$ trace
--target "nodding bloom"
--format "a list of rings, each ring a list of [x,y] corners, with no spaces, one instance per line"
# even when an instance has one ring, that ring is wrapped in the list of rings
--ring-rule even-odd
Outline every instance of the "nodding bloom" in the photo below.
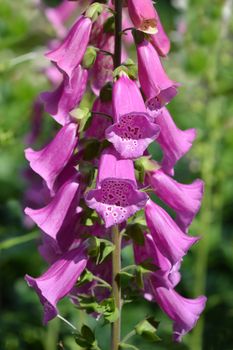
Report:
[[[178,294],[175,290],[162,287],[154,287],[152,282],[151,284],[153,289],[154,295],[156,301],[164,312],[174,321],[173,328],[173,337],[174,341],[179,342],[181,341],[183,336],[193,328],[196,324],[200,315],[203,311],[207,300],[205,296],[201,296],[195,299],[189,299],[185,298]]]
[[[151,234],[144,233],[145,240],[144,245],[138,245],[134,242],[134,252],[135,260],[137,264],[141,264],[146,261],[148,261],[155,266],[156,270],[150,273],[146,278],[148,281],[148,277],[153,280],[153,285],[159,287],[173,288],[180,282],[181,276],[179,271],[181,263],[178,262],[173,266],[170,261],[161,253]],[[148,294],[151,290],[150,285],[147,283],[146,293]]]
[[[137,30],[150,34],[155,34],[157,31],[157,21],[156,14],[154,8],[153,2],[150,0],[127,0],[129,14],[132,21]]]
[[[68,230],[69,234],[66,233],[67,228],[73,220],[79,209],[78,205],[80,196],[79,185],[78,183],[72,182],[63,185],[58,191],[54,197],[49,204],[44,207],[40,209],[36,209],[26,208],[24,213],[29,216],[37,225],[39,227],[49,236],[50,236],[61,249],[66,249],[72,243],[73,237],[73,230]]]
[[[85,250],[85,245],[83,244],[79,246],[79,247],[67,252],[58,258],[49,268],[43,275],[37,278],[34,278],[28,275],[25,276],[26,281],[30,287],[34,288],[37,293],[44,308],[44,324],[45,324],[52,319],[58,315],[57,305],[58,301],[65,297],[72,289],[80,276],[86,267],[88,259]]]
[[[92,22],[91,19],[86,17],[82,15],[70,30],[63,42],[59,46],[59,47],[47,53],[46,57],[56,64],[61,70],[67,74],[69,78],[71,78],[74,70],[81,62],[82,60],[88,44],[91,30],[92,26]]]
[[[108,82],[112,82],[113,60],[111,56],[104,53],[99,52],[92,70],[92,78],[91,87],[94,93],[98,96],[102,87]],[[101,45],[101,49],[107,51],[111,53],[113,53],[114,49],[114,36],[110,35],[108,35],[105,40],[103,44]]]
[[[59,124],[64,125],[71,122],[71,118],[69,113],[74,109],[77,108],[82,99],[84,93],[86,89],[88,76],[88,71],[85,69],[83,69],[80,64],[78,67],[74,69],[70,78],[64,76],[63,80],[59,86],[55,91],[41,93],[41,98],[45,105],[45,111],[51,115]]]
[[[148,172],[147,176],[147,180],[156,195],[165,203],[173,209],[176,213],[176,221],[182,230],[186,231],[189,226],[196,215],[200,208],[202,197],[203,197],[204,185],[203,181],[198,179],[190,184],[183,184],[179,183],[169,176],[165,174],[163,170],[159,169],[151,172]]]
[[[184,156],[188,152],[192,146],[192,142],[196,139],[196,129],[189,129],[184,131],[178,128],[174,122],[168,110],[164,106],[159,112],[155,119],[155,123],[160,126],[160,133],[156,141],[161,147],[163,151],[162,169],[170,175],[174,176],[174,167],[178,160]]]
[[[107,149],[102,154],[100,158],[96,189],[89,191],[85,197],[86,202],[89,207],[96,210],[105,222],[105,227],[108,228],[126,221],[131,216],[144,207],[148,199],[148,195],[138,190],[134,172],[134,166],[132,161],[123,159],[112,149]]]
[[[58,6],[54,8],[49,8],[48,6],[45,10],[45,14],[48,19],[53,26],[56,32],[59,37],[63,37],[65,36],[67,32],[67,27],[66,29],[65,23],[76,9],[78,5],[77,1],[72,3],[71,1],[65,0]]]
[[[161,62],[158,54],[156,50],[150,42],[146,40],[141,41],[143,42],[137,44],[138,70],[139,80],[144,94],[146,98],[146,103],[147,107],[151,110],[159,109],[168,103],[176,96],[178,84],[170,79],[165,72]]]
[[[132,81],[124,72],[119,79],[113,84],[113,102],[114,124],[106,130],[106,138],[113,144],[115,148],[120,154],[122,158],[126,158],[133,159],[142,156],[149,145],[153,141],[159,136],[160,129],[157,125],[151,122],[149,114],[148,114],[141,94],[136,82]]]
[[[93,106],[92,110],[93,112],[93,116],[90,125],[87,130],[85,134],[86,138],[95,138],[101,141],[105,140],[105,131],[112,123],[111,117],[112,115],[112,105],[111,101],[102,101],[101,98],[97,98],[94,103]],[[97,112],[106,114],[106,116],[101,114],[97,114],[99,113]]]
[[[150,36],[151,42],[156,49],[160,56],[167,56],[170,50],[170,41],[166,33],[165,32],[161,22],[158,14],[156,10],[155,10],[157,26],[157,33]]]
[[[76,134],[77,128],[76,124],[70,123],[62,128],[51,142],[40,151],[35,151],[30,148],[26,149],[25,154],[26,158],[30,163],[31,168],[44,179],[50,191],[53,193],[53,187],[56,180],[59,175],[65,167],[72,155],[77,144],[77,138]]]
[[[146,205],[145,212],[146,220],[150,233],[156,244],[161,253],[169,260],[172,265],[174,265],[182,260],[182,259],[187,253],[190,247],[199,240],[199,237],[191,237],[184,233],[170,216],[167,212],[154,202],[149,200]]]

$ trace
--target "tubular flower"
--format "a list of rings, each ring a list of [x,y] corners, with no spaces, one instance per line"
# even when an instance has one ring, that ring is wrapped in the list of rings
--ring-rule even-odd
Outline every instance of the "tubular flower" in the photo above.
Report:
[[[168,103],[176,96],[177,92],[178,83],[171,81],[165,72],[157,52],[151,43],[145,39],[141,43],[137,44],[138,69],[139,79],[143,92],[146,97],[146,103],[147,107],[151,110],[159,109],[160,108]]]
[[[161,147],[163,151],[162,169],[170,175],[174,176],[174,167],[178,160],[184,156],[188,152],[192,146],[192,142],[196,139],[196,129],[189,129],[184,131],[179,129],[175,124],[169,112],[166,108],[162,108],[155,119],[155,123],[160,126],[160,133],[156,141]]]
[[[204,185],[203,181],[199,180],[195,180],[192,184],[181,184],[176,181],[172,178],[164,173],[162,169],[160,169],[148,173],[147,178],[148,182],[157,196],[168,205],[177,213],[176,220],[182,230],[186,231],[186,230],[199,210],[200,208],[202,198],[204,189]]]
[[[62,228],[67,228],[70,222],[77,211],[78,202],[80,194],[79,191],[79,185],[76,183],[69,183],[62,186],[48,205],[40,209],[36,209],[26,208],[25,212],[42,230],[60,245],[67,247],[71,243],[73,238],[71,232],[67,236],[65,231],[64,233],[65,237],[58,233],[63,232]]]
[[[40,277],[36,278],[26,275],[25,278],[27,282],[30,287],[34,288],[40,299],[40,300],[44,307],[44,324],[45,324],[52,319],[59,313],[56,306],[58,301],[63,298],[71,291],[80,275],[84,270],[87,264],[88,259],[83,245],[77,248],[67,252],[51,265],[49,269]]]
[[[128,5],[128,8],[130,17],[133,23],[136,28],[137,29],[148,34],[155,34],[157,31],[157,18],[152,1],[150,0],[143,0],[145,1],[137,0],[129,0],[127,1]]]
[[[161,22],[158,14],[156,10],[155,10],[157,26],[157,33],[150,36],[151,42],[156,49],[159,55],[162,56],[167,56],[170,50],[170,41],[166,33],[165,32]]]
[[[46,147],[39,151],[35,151],[30,148],[25,150],[25,154],[26,158],[30,163],[31,168],[37,173],[45,180],[47,185],[51,192],[53,192],[53,186],[58,176],[64,168],[68,162],[77,144],[77,140],[76,133],[77,126],[72,123],[63,127],[57,134],[53,141],[49,143]]]
[[[120,159],[119,155],[113,150],[109,149],[103,153],[100,159],[99,169],[96,189],[88,192],[85,198],[87,205],[91,208],[96,210],[104,220],[106,228],[119,224],[127,220],[131,216],[144,207],[149,197],[145,193],[138,191],[134,173],[133,161],[129,160]]]
[[[200,315],[203,311],[207,300],[205,296],[201,296],[195,299],[189,299],[185,298],[178,294],[175,290],[162,287],[154,288],[154,293],[155,299],[164,312],[174,321],[173,330],[173,339],[178,342],[182,341],[182,337],[194,327]]]
[[[64,79],[56,90],[52,92],[45,92],[41,94],[41,98],[45,105],[45,111],[51,115],[59,124],[64,125],[72,121],[69,113],[78,106],[82,99],[84,93],[86,89],[88,74],[87,70],[83,69],[80,65],[74,69],[71,78],[64,77]]]
[[[91,30],[92,26],[92,21],[88,18],[84,16],[80,16],[77,22],[73,26],[70,30],[63,42],[56,49],[51,51],[46,54],[46,57],[55,63],[56,63],[59,68],[68,75],[69,78],[71,79],[74,69],[80,64],[82,60],[88,44]]]
[[[150,121],[150,117],[146,110],[146,108],[139,89],[136,83],[127,76],[123,74],[114,84],[113,89],[113,102],[114,124],[106,130],[106,137],[114,146],[116,150],[120,153],[121,157],[132,159],[142,156],[149,144],[158,137],[160,130],[158,126]]]
[[[151,234],[157,246],[160,251],[170,262],[173,265],[180,261],[184,257],[191,246],[199,240],[199,237],[192,237],[187,235],[182,231],[165,210],[150,200],[146,205],[145,212],[147,224]]]

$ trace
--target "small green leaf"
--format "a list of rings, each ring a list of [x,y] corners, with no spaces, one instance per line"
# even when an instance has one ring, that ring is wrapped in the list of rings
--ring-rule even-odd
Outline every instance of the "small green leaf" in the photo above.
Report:
[[[104,239],[100,239],[94,236],[90,238],[89,241],[88,253],[91,257],[96,258],[96,262],[97,264],[101,264],[112,252],[115,248],[115,247],[112,242]]]
[[[115,18],[116,17],[112,16],[108,18],[105,22],[103,27],[104,33],[111,33],[113,34],[115,30]]]
[[[128,225],[126,229],[125,234],[129,236],[135,242],[139,245],[142,246],[144,245],[145,241],[144,235],[143,228],[140,224],[136,223],[135,223]]]

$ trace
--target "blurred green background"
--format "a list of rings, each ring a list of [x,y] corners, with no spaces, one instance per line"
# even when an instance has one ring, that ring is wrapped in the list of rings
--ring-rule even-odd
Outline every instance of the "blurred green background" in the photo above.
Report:
[[[196,329],[185,337],[182,344],[171,344],[171,322],[158,310],[157,306],[143,302],[127,306],[124,311],[123,333],[126,334],[139,319],[152,312],[161,323],[158,331],[163,341],[155,344],[146,344],[136,337],[135,344],[142,350],[156,349],[201,350],[233,350],[233,344],[233,210],[233,71],[232,67],[233,49],[233,0],[175,0],[171,1],[157,0],[158,11],[172,40],[172,52],[164,61],[168,71],[173,79],[183,83],[178,96],[169,107],[178,126],[182,128],[196,127],[198,131],[198,138],[189,154],[180,161],[176,169],[176,177],[179,181],[188,182],[197,177],[203,178],[207,184],[202,209],[189,232],[202,235],[203,239],[186,257],[182,269],[183,279],[178,289],[184,296],[193,297],[205,293],[208,297],[207,308]],[[37,251],[38,233],[35,229],[26,229],[24,225],[23,209],[23,197],[26,185],[21,173],[26,166],[23,153],[25,135],[30,128],[30,116],[33,98],[50,86],[41,71],[46,64],[43,54],[46,44],[55,34],[44,15],[35,6],[33,0],[22,0],[18,1],[0,0],[0,220],[0,272],[1,276],[0,319],[0,350],[50,350],[61,349],[74,350],[78,348],[73,339],[70,328],[58,319],[51,322],[47,328],[42,326],[42,309],[34,292],[28,288],[23,279],[25,272],[37,277],[46,267]],[[94,324],[93,320],[86,320],[67,300],[61,304],[61,313],[79,328],[82,320]],[[54,125],[53,121],[45,117],[39,146],[48,139]],[[108,327],[98,326],[97,335],[104,350],[108,350]]]

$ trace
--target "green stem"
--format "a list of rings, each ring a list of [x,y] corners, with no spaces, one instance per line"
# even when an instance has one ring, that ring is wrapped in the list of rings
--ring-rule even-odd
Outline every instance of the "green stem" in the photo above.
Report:
[[[121,61],[122,43],[122,34],[121,36],[122,28],[122,0],[115,0],[115,44],[114,63],[114,69],[121,65]]]
[[[117,320],[112,324],[112,350],[118,350],[121,337],[121,310],[122,306],[121,301],[121,288],[119,284],[119,279],[118,279],[120,271],[121,271],[121,235],[119,231],[118,226],[114,226],[112,232],[112,239],[113,243],[115,246],[115,248],[112,255],[112,290],[116,308],[117,308],[119,312],[119,316]]]

